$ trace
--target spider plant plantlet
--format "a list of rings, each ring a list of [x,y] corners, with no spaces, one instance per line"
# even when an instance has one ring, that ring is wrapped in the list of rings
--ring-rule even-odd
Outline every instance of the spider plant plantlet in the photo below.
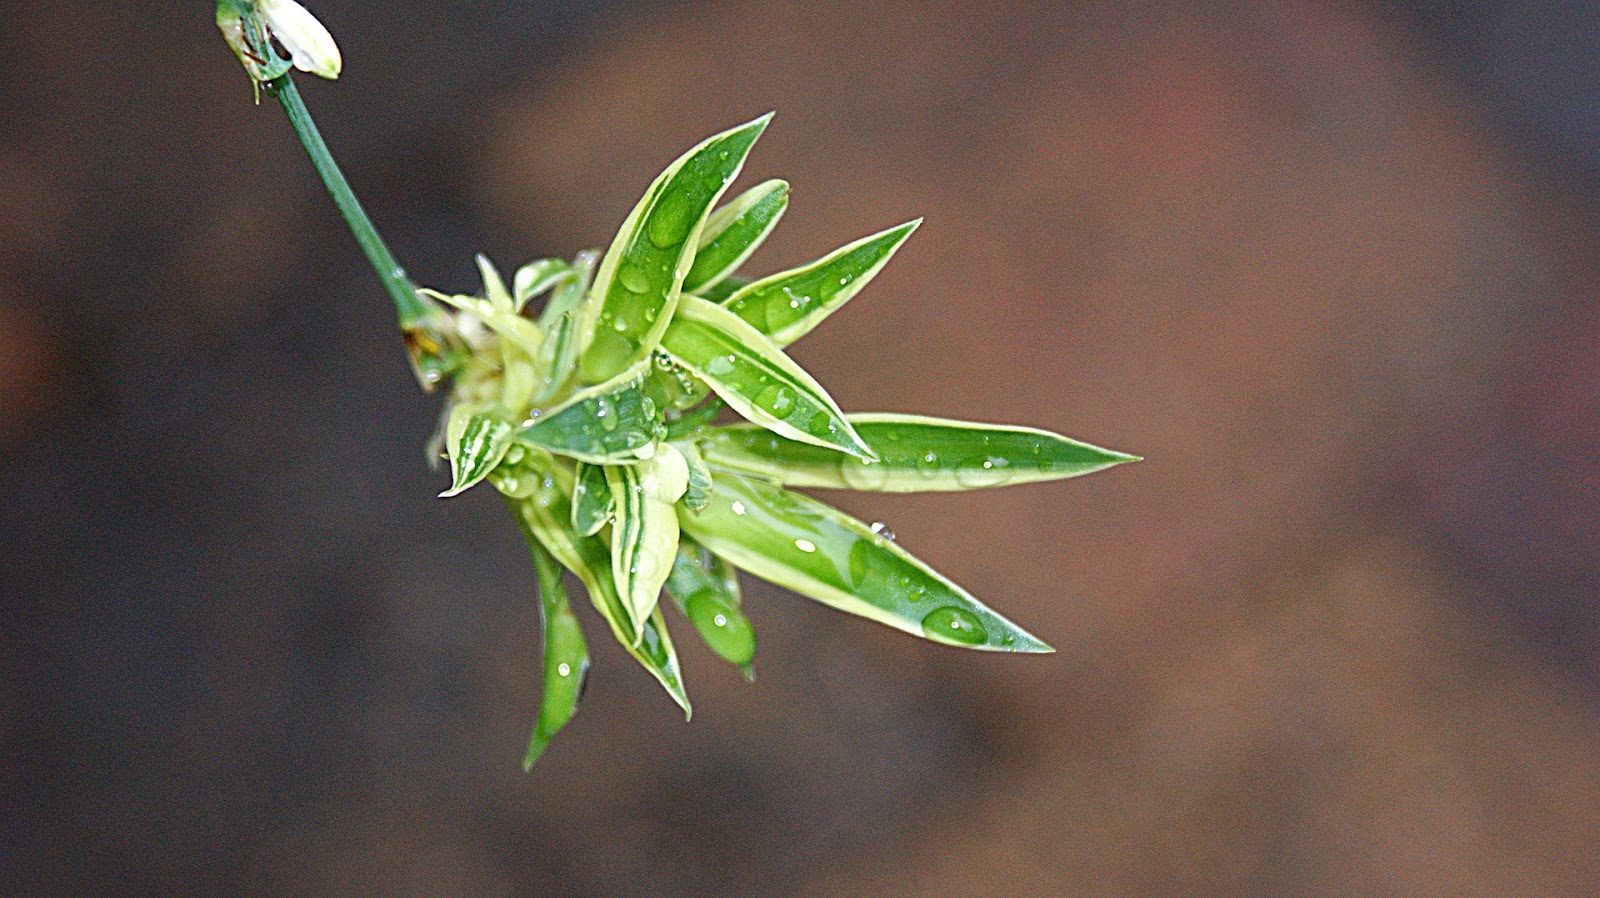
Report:
[[[883,527],[864,523],[792,488],[912,492],[978,489],[1075,477],[1138,459],[1037,429],[900,414],[843,412],[821,384],[783,352],[866,288],[920,224],[918,219],[857,239],[807,265],[752,279],[738,271],[774,229],[789,204],[789,184],[770,179],[719,205],[771,118],[770,113],[709,137],[666,166],[626,217],[607,250],[526,263],[507,279],[480,255],[481,295],[460,295],[419,288],[405,277],[345,182],[292,84],[290,67],[335,78],[343,61],[326,30],[293,0],[219,0],[217,22],[254,82],[281,102],[323,181],[394,302],[412,364],[424,389],[449,384],[432,456],[449,460],[449,497],[484,483],[503,496],[528,542],[537,575],[544,646],[544,694],[524,762],[530,767],[575,711],[589,665],[587,644],[569,602],[561,570],[572,573],[615,638],[688,714],[691,709],[661,599],[662,593],[715,654],[749,673],[758,646],[735,571],[759,577],[824,604],[948,646],[1001,652],[1046,653],[1051,648],[906,551]],[[724,409],[744,421],[715,424]]]

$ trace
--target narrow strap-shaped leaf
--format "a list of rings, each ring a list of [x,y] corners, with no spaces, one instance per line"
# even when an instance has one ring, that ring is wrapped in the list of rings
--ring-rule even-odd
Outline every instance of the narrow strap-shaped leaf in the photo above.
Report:
[[[520,313],[528,302],[545,292],[577,277],[572,264],[561,259],[547,258],[527,263],[515,272],[512,284],[513,309]]]
[[[663,338],[662,349],[676,361],[706,381],[717,394],[748,420],[788,437],[865,458],[873,457],[832,399],[815,380],[759,332],[723,307],[686,294]]]
[[[679,158],[660,175],[622,225],[600,265],[592,291],[599,300],[590,306],[581,326],[583,336],[579,367],[582,380],[590,385],[606,382],[645,359],[657,344],[671,316],[709,211],[738,173],[749,151],[770,120],[769,114],[705,140]]]
[[[729,275],[720,281],[703,287],[699,291],[695,291],[695,295],[714,303],[723,304],[739,290],[753,282],[750,278],[734,275]]]
[[[575,376],[580,340],[578,323],[582,310],[578,307],[587,294],[598,254],[591,250],[580,252],[559,283],[555,293],[541,314],[540,325],[547,335],[540,347],[536,366],[545,378],[532,395],[531,402],[533,406],[545,406],[567,393]]]
[[[803,336],[855,295],[878,273],[922,221],[918,219],[854,242],[802,267],[765,277],[740,289],[724,303],[727,308],[769,337],[778,346],[786,346]]]
[[[484,284],[486,298],[498,311],[509,312],[515,309],[512,296],[499,272],[485,255],[479,253],[474,257]]]
[[[657,439],[657,429],[661,422],[655,402],[645,394],[643,376],[599,392],[591,391],[577,395],[519,428],[514,436],[517,441],[545,448],[554,453],[597,464],[614,463],[635,460],[639,451]]]
[[[515,426],[506,411],[496,406],[484,407],[480,405],[464,403],[453,407],[446,429],[446,445],[452,472],[452,487],[439,495],[446,498],[457,495],[484,479],[506,454],[510,447]]]
[[[708,463],[761,476],[787,486],[902,492],[955,491],[1077,477],[1139,458],[1084,443],[1042,430],[900,414],[847,414],[860,437],[877,453],[879,461],[868,463],[817,447],[782,438],[751,424],[706,428],[697,439]]]
[[[635,623],[635,638],[642,638],[643,622],[654,609],[676,554],[679,530],[674,504],[684,491],[688,476],[682,455],[668,444],[658,455],[634,465],[607,465],[604,470],[615,507],[611,543],[612,572],[618,593]]]
[[[755,186],[708,216],[692,266],[682,285],[683,291],[698,294],[737,270],[760,245],[777,225],[788,205],[789,184],[781,180],[774,179]]]
[[[571,508],[571,522],[574,529],[584,536],[593,536],[612,520],[614,501],[603,466],[579,462],[576,467],[576,477],[573,489]]]
[[[684,412],[679,418],[667,420],[667,439],[672,440],[683,440],[692,439],[712,423],[726,404],[721,398],[713,396],[709,401],[697,408]]]
[[[577,346],[575,312],[570,310],[555,319],[551,324],[535,361],[535,367],[542,375],[542,381],[533,392],[530,401],[532,405],[537,406],[548,403],[561,393],[571,380],[576,366]]]
[[[572,475],[558,464],[547,469],[538,487],[529,497],[512,503],[520,524],[531,537],[539,540],[561,564],[577,576],[589,592],[592,604],[610,626],[615,637],[642,666],[657,679],[688,716],[691,710],[682,682],[678,658],[658,608],[645,623],[642,639],[635,643],[633,624],[617,592],[610,570],[609,550],[600,538],[579,536],[569,525],[569,496]]]
[[[573,277],[561,283],[549,302],[540,314],[539,322],[541,327],[547,329],[556,318],[576,309],[583,300],[588,297],[599,255],[596,250],[584,250],[577,254],[571,266]]]
[[[539,587],[543,652],[543,690],[538,718],[531,733],[523,764],[524,772],[529,771],[552,739],[573,717],[582,694],[590,662],[587,646],[577,619],[571,609],[560,569],[539,540],[531,538],[528,542],[536,567]]]
[[[728,580],[707,570],[705,564],[708,557],[726,565],[691,539],[685,538],[680,544],[671,574],[666,583],[666,590],[712,651],[723,659],[748,670],[756,650],[755,630],[740,608],[741,599],[736,580]]]
[[[1049,652],[1048,646],[976,600],[964,590],[864,524],[824,504],[766,482],[714,469],[715,491],[706,509],[698,515],[680,511],[680,526],[698,542],[745,571],[849,613],[860,615],[919,636],[958,646],[1004,652]]]

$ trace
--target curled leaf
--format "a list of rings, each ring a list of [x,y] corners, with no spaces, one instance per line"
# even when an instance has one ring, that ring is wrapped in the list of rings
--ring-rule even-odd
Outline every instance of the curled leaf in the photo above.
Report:
[[[676,553],[679,531],[674,505],[685,491],[688,474],[683,455],[669,444],[663,444],[654,455],[633,465],[608,465],[604,469],[614,504],[614,521],[611,536],[611,563],[617,591],[635,624],[635,639],[642,638],[643,623],[654,609]]]
[[[514,426],[508,413],[496,406],[485,408],[468,404],[459,404],[452,408],[446,430],[446,445],[452,473],[452,485],[440,497],[454,497],[484,479],[495,466],[499,464],[511,446]]]

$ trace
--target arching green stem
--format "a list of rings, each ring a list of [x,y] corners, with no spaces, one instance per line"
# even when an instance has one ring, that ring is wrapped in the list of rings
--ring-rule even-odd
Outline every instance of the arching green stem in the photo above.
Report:
[[[430,390],[459,365],[462,353],[446,312],[417,294],[415,287],[384,242],[353,192],[333,158],[289,74],[285,74],[266,82],[267,91],[281,103],[294,130],[335,204],[395,305],[398,321],[413,368],[423,389]]]

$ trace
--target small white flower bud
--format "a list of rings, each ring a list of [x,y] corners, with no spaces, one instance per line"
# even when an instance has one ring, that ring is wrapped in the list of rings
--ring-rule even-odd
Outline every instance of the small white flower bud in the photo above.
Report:
[[[328,30],[304,7],[295,0],[258,0],[257,8],[261,17],[271,32],[289,52],[296,68],[329,79],[337,78],[342,68],[342,58],[337,45]]]

